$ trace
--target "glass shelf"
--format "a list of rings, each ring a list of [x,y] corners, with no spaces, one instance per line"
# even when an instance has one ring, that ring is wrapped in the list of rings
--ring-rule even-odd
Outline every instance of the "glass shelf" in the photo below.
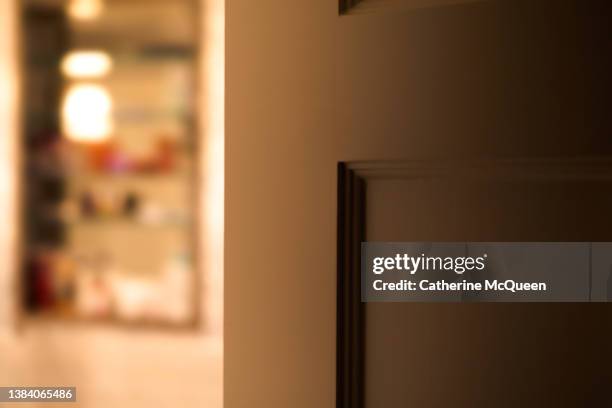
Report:
[[[79,174],[70,175],[71,178],[114,178],[118,177],[125,178],[177,178],[184,179],[184,177],[189,176],[191,172],[178,170],[165,172],[157,171],[135,171],[121,171],[111,172],[93,171],[83,172]]]
[[[181,170],[165,172],[145,171],[121,171],[113,172],[91,171],[79,172],[68,170],[30,170],[30,173],[39,177],[48,178],[59,178],[73,180],[84,180],[88,181],[93,180],[124,179],[170,179],[185,180],[187,183],[195,173],[187,170]]]
[[[124,227],[150,229],[177,228],[183,228],[190,224],[186,221],[174,221],[166,220],[164,221],[147,223],[133,219],[117,217],[99,217],[101,218],[81,219],[68,221],[64,220],[60,221],[69,227],[110,227],[108,228]]]

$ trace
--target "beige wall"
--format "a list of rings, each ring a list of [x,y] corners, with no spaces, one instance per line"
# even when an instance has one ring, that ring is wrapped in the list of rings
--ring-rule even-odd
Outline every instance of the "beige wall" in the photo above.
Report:
[[[333,133],[333,86],[334,27],[337,17],[337,2],[328,0],[288,1],[283,0],[230,0],[227,4],[227,81],[226,196],[225,399],[227,407],[330,408],[334,406],[335,384],[335,207],[337,143]]]
[[[207,273],[202,286],[205,322],[202,329],[196,332],[168,332],[85,326],[65,326],[60,324],[33,322],[26,324],[21,332],[15,331],[14,291],[12,285],[15,278],[14,264],[16,239],[15,213],[17,192],[16,176],[17,162],[16,70],[15,1],[0,1],[0,213],[4,222],[0,234],[0,341],[0,385],[75,385],[78,389],[78,406],[87,407],[218,407],[222,406],[223,220],[223,145],[224,141],[223,90],[224,2],[220,0],[203,0],[202,121],[202,251],[203,267]]]

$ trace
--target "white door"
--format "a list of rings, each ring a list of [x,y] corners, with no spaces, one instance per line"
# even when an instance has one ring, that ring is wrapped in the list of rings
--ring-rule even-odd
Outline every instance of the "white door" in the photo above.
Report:
[[[227,46],[225,402],[227,407],[394,407],[591,406],[604,397],[610,377],[612,319],[608,305],[570,304],[522,305],[517,304],[357,305],[363,316],[358,328],[350,305],[338,304],[338,270],[338,249],[344,238],[376,240],[489,241],[594,241],[611,239],[609,162],[592,159],[612,154],[606,101],[609,87],[609,11],[604,2],[559,0],[524,1],[376,0],[347,1],[343,15],[336,0],[229,0],[227,4]],[[359,228],[336,233],[351,210],[360,215]],[[474,166],[492,174],[475,182],[458,176]],[[342,189],[349,179],[363,192],[352,196]],[[514,181],[495,177],[507,165]],[[394,177],[393,166],[403,168],[403,177]]]

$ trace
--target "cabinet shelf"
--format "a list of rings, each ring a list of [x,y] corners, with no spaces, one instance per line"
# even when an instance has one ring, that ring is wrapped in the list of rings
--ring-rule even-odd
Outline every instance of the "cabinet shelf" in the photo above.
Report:
[[[134,219],[118,217],[102,217],[98,218],[86,218],[74,220],[64,221],[65,225],[72,228],[78,227],[93,228],[114,228],[119,227],[124,228],[156,229],[179,228],[183,228],[189,224],[185,221],[174,221],[166,220],[158,222],[154,222],[148,223],[139,221]]]

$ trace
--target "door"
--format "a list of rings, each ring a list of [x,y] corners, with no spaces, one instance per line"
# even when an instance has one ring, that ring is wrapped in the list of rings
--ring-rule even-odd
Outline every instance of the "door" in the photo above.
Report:
[[[608,117],[610,10],[604,1],[524,1],[364,0],[339,4],[334,1],[232,0],[227,7],[227,105],[225,401],[228,407],[390,407],[593,406],[606,398],[612,360],[610,310],[607,304],[342,304],[349,293],[342,279],[343,239],[383,241],[610,241],[610,125]],[[359,227],[345,232],[345,220],[358,213]],[[475,181],[460,175],[475,168],[486,176]],[[343,189],[350,179],[361,193],[351,196]],[[400,178],[384,176],[398,168],[408,176]],[[511,183],[495,175],[505,170],[513,175]],[[361,321],[347,312],[358,308]]]

